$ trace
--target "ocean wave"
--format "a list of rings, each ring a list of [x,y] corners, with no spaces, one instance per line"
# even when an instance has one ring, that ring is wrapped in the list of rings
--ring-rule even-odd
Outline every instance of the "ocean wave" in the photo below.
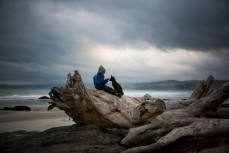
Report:
[[[49,96],[47,95],[9,95],[7,96],[0,96],[0,100],[35,100],[43,96]]]

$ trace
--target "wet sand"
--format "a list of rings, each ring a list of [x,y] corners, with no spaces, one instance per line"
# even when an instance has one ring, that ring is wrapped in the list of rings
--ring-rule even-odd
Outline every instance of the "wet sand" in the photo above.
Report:
[[[34,106],[30,108],[33,110],[31,111],[0,111],[0,133],[3,132],[9,132],[21,130],[32,131],[43,131],[50,128],[54,127],[65,126],[75,124],[63,111],[56,109],[50,110],[52,111],[47,111],[47,107],[43,106]]]

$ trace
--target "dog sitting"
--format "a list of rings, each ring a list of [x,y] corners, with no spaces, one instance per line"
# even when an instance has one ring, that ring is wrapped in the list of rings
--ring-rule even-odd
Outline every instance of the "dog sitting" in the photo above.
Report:
[[[110,81],[112,81],[112,85],[115,91],[118,95],[120,98],[123,94],[124,96],[124,94],[123,90],[121,86],[116,80],[114,76],[111,76]]]

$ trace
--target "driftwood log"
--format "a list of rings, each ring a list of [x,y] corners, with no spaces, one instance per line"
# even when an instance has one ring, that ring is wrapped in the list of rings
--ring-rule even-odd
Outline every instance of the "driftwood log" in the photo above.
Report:
[[[228,113],[217,111],[220,105],[229,98],[229,82],[225,83],[218,90],[213,91],[211,87],[215,79],[210,75],[205,82],[203,81],[197,85],[191,96],[186,100],[175,101],[167,105],[163,100],[154,98],[147,94],[142,97],[132,97],[124,96],[120,98],[98,90],[86,88],[78,71],[76,70],[74,75],[68,74],[66,87],[62,88],[53,87],[49,94],[52,100],[51,104],[48,108],[48,110],[57,107],[62,110],[78,124],[94,124],[100,127],[107,128],[130,128],[128,134],[121,142],[121,144],[133,147],[123,152],[126,153],[135,153],[159,151],[183,138],[189,138],[189,141],[195,142],[196,138],[203,140],[206,138],[215,138],[218,136],[228,139],[229,133],[229,118]]]

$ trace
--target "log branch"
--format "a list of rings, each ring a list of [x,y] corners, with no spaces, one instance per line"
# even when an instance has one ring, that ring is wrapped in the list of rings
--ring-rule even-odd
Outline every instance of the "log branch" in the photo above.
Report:
[[[121,142],[124,145],[132,145],[137,143],[146,141],[150,139],[157,139],[158,135],[163,136],[164,133],[169,132],[170,132],[175,128],[182,126],[184,126],[193,122],[200,119],[200,118],[197,117],[205,117],[209,116],[210,112],[212,115],[212,111],[225,101],[225,100],[229,98],[229,82],[228,82],[224,84],[218,89],[208,96],[200,99],[196,99],[190,98],[190,104],[184,107],[177,109],[171,109],[164,112],[160,115],[153,119],[148,120],[152,123],[145,125],[144,125],[130,129],[127,135]],[[158,133],[159,128],[160,129],[160,133]]]
[[[198,99],[208,96],[212,93],[213,89],[212,91],[211,87],[214,81],[214,77],[211,75],[209,75],[206,81],[199,82],[196,87],[191,96],[191,98]]]
[[[229,124],[229,120],[225,119],[204,119],[206,120],[197,121],[187,126],[176,128],[174,129],[169,133],[159,139],[156,143],[149,145],[132,148],[124,151],[121,153],[146,153],[153,152],[153,151],[161,149],[181,138],[188,137],[186,136],[198,137],[202,137],[213,138],[217,135],[222,135],[229,136],[229,130],[228,132]]]

